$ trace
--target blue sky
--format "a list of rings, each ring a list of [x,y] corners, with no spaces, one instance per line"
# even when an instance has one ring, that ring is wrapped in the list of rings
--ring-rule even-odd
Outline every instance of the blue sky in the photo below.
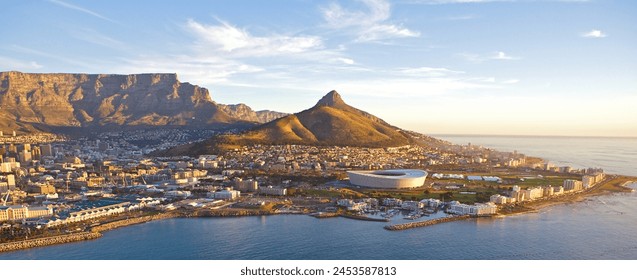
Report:
[[[573,0],[462,0],[258,1],[108,1],[42,0],[38,1],[9,1],[0,11],[0,71],[95,73],[137,73],[160,72],[177,73],[182,81],[208,87],[214,101],[227,104],[244,103],[255,109],[267,109],[296,113],[311,106],[323,95],[333,89],[339,91],[347,103],[376,115],[397,126],[425,133],[536,135],[637,136],[637,10],[637,1]]]

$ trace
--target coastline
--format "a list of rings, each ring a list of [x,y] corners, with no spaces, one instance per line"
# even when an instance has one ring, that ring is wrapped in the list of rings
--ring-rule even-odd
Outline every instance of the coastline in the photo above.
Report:
[[[581,202],[590,197],[608,195],[614,193],[631,192],[635,191],[627,186],[635,182],[636,177],[617,175],[613,175],[609,179],[587,190],[577,193],[545,200],[541,200],[526,202],[522,204],[518,204],[512,207],[510,212],[500,213],[487,217],[492,218],[501,218],[539,212],[542,209],[558,205],[568,204]],[[421,227],[431,226],[443,222],[450,222],[472,218],[481,218],[479,217],[460,216],[461,218],[456,218],[450,219],[447,217],[438,219],[392,225],[384,228],[390,230],[403,230]]]
[[[582,202],[583,201],[590,197],[601,196],[616,193],[625,193],[634,191],[633,189],[627,186],[633,183],[637,180],[637,177],[618,175],[611,175],[611,178],[589,189],[579,193],[571,194],[546,200],[541,200],[526,202],[520,205],[517,205],[513,211],[508,213],[500,213],[495,217],[503,217],[529,213],[533,213],[545,208],[559,205]]]
[[[118,220],[95,226],[89,231],[25,240],[4,243],[0,243],[0,253],[61,244],[90,240],[100,238],[104,232],[128,226],[159,220],[177,218],[231,217],[254,216],[289,214],[308,214],[306,213],[278,213],[270,211],[246,209],[234,210],[225,209],[220,211],[216,210],[196,211],[192,212],[174,211]],[[552,199],[527,202],[521,205],[516,205],[512,212],[500,213],[490,218],[500,218],[531,213],[535,213],[544,208],[565,204],[581,202],[590,197],[601,196],[615,193],[630,192],[635,190],[627,186],[637,182],[637,177],[617,175],[613,175],[611,178],[585,191]],[[462,218],[444,219],[440,221],[432,220],[400,224],[384,227],[389,230],[401,230],[433,225],[442,222],[449,222],[468,219],[462,215]],[[340,214],[344,218],[354,218]]]
[[[176,218],[192,218],[215,217],[230,217],[270,215],[277,214],[272,212],[257,210],[246,210],[244,211],[212,211],[188,213],[177,211],[168,212],[129,218],[113,221],[96,226],[87,231],[65,234],[47,237],[43,237],[3,243],[0,243],[0,253],[63,244],[102,238],[104,232],[124,227],[153,221]],[[288,213],[280,213],[283,214],[290,214]]]
[[[62,244],[90,240],[100,238],[104,235],[101,233],[123,227],[147,222],[157,220],[173,218],[181,216],[181,214],[176,212],[169,212],[167,213],[162,213],[124,219],[110,222],[96,226],[87,231],[79,232],[39,238],[16,241],[4,243],[0,243],[0,253],[19,250]]]

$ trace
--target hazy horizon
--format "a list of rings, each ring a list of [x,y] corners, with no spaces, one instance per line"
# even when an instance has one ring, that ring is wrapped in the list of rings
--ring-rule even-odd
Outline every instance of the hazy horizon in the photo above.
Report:
[[[270,110],[293,113],[312,107],[319,98],[331,90],[337,90],[348,104],[373,114],[398,127],[427,134],[616,137],[637,137],[637,48],[636,3],[632,1],[496,0],[431,0],[397,1],[374,0],[310,2],[300,0],[283,2],[205,1],[147,3],[143,1],[82,2],[75,0],[18,1],[4,6],[0,22],[9,27],[0,31],[0,71],[20,71],[30,73],[177,73],[180,80],[208,88],[214,101],[225,104],[244,103],[256,110]]]

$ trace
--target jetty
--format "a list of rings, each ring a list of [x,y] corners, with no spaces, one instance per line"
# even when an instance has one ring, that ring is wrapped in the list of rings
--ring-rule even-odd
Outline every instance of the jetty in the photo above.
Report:
[[[404,230],[413,228],[424,227],[442,223],[457,221],[471,218],[474,216],[468,215],[462,215],[458,216],[452,216],[434,219],[422,221],[408,223],[391,225],[385,226],[384,229],[393,231],[400,230]]]

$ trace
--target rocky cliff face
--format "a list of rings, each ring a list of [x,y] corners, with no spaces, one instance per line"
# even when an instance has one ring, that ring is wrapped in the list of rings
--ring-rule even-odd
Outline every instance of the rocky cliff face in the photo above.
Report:
[[[220,109],[232,117],[246,121],[256,122],[261,123],[265,123],[289,115],[286,113],[284,113],[267,110],[255,111],[247,105],[240,103],[242,104],[228,105],[218,104]]]
[[[176,125],[180,126],[218,124],[226,124],[240,121],[221,110],[211,99],[208,90],[192,84],[179,82],[176,74],[143,74],[121,75],[87,74],[30,74],[18,72],[0,72],[0,128],[28,131],[36,128],[76,127],[90,127],[110,125]]]

